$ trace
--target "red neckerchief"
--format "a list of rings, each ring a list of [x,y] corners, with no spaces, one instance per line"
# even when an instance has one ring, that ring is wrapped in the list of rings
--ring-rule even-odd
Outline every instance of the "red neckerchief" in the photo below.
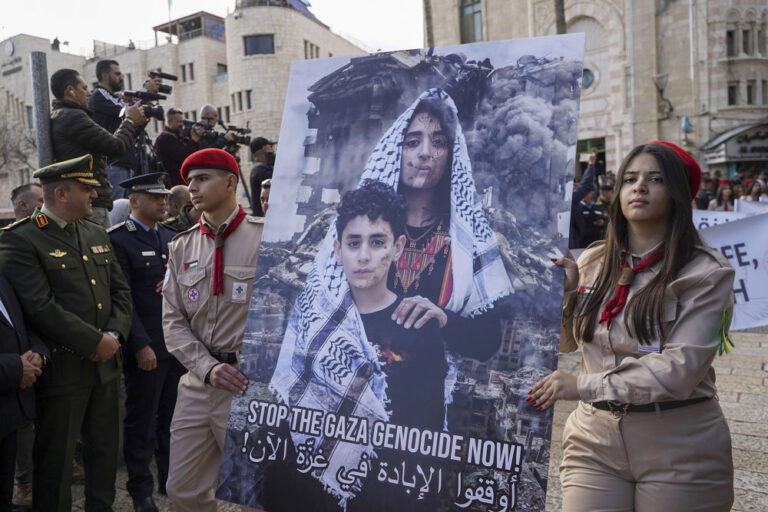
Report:
[[[238,205],[238,212],[230,223],[222,233],[214,233],[204,225],[202,215],[199,220],[201,233],[210,238],[214,239],[215,246],[214,261],[213,284],[213,296],[223,293],[223,254],[224,240],[236,229],[246,216],[246,212],[242,207]]]
[[[616,316],[625,306],[630,287],[636,274],[652,267],[662,259],[664,255],[664,246],[663,244],[647,257],[630,269],[626,261],[622,261],[621,265],[622,273],[620,277],[614,297],[606,304],[604,310],[598,323],[607,322],[607,329],[610,329],[612,318]]]

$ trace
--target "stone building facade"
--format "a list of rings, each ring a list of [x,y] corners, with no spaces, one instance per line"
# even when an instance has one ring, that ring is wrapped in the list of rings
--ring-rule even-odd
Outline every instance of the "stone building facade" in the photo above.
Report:
[[[237,0],[234,11],[223,18],[203,11],[155,26],[155,45],[145,49],[94,41],[94,57],[88,58],[53,49],[49,40],[21,33],[0,44],[0,121],[26,131],[34,129],[33,98],[29,59],[30,51],[46,52],[48,76],[58,69],[67,67],[79,70],[87,82],[96,84],[96,62],[102,59],[118,60],[125,79],[125,90],[139,90],[151,70],[177,75],[179,81],[165,82],[173,86],[172,93],[159,103],[166,109],[176,107],[182,110],[186,118],[196,121],[201,105],[211,104],[217,107],[220,118],[225,124],[251,128],[251,137],[263,136],[276,141],[279,133],[291,62],[302,59],[366,53],[362,49],[335,34],[298,0]],[[28,158],[5,163],[0,156],[0,205],[6,206],[12,188],[29,181],[37,160],[27,147]],[[241,147],[240,154],[245,183],[248,179],[250,152],[246,147]],[[148,126],[148,133],[152,139],[163,129],[163,123],[153,119]]]
[[[596,146],[605,150],[606,169],[616,169],[621,159],[634,145],[657,139],[665,139],[682,145],[709,168],[726,170],[732,175],[743,166],[768,167],[768,161],[740,161],[705,157],[702,148],[719,135],[767,122],[768,114],[768,4],[763,0],[565,0],[565,14],[568,32],[586,32],[586,43],[579,130],[580,151],[585,152]],[[554,3],[550,0],[428,0],[426,28],[433,31],[424,38],[439,46],[478,41],[497,40],[551,35],[556,33]]]

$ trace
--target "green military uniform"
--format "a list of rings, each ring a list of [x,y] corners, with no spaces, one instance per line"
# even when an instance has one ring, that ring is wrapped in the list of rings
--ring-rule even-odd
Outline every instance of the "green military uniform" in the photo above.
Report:
[[[163,225],[177,232],[185,231],[194,225],[196,223],[190,217],[189,212],[194,207],[191,203],[183,206],[178,215],[170,217],[162,222]]]
[[[38,420],[34,450],[34,511],[69,511],[71,507],[71,473],[75,442],[82,435],[87,483],[85,510],[110,510],[114,499],[118,448],[118,388],[122,362],[120,350],[106,362],[89,361],[102,337],[102,332],[112,331],[119,340],[125,340],[129,331],[132,312],[131,295],[106,231],[98,225],[87,220],[69,223],[57,217],[45,205],[30,216],[6,228],[0,237],[0,273],[6,276],[16,291],[28,322],[42,337],[50,349],[50,366],[38,380]],[[90,170],[90,155],[81,158],[60,162],[37,171],[34,176],[44,184],[54,181],[73,180],[92,186],[97,185]]]

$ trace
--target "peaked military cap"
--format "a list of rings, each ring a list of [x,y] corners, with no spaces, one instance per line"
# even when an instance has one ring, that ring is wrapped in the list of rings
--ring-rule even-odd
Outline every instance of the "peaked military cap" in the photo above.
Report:
[[[163,172],[156,172],[139,175],[119,183],[120,186],[126,189],[131,193],[141,192],[150,194],[165,195],[169,195],[170,191],[165,186],[165,179],[167,174]]]
[[[87,185],[96,186],[101,185],[95,178],[92,171],[93,163],[93,158],[89,153],[80,157],[55,163],[39,169],[33,173],[33,177],[39,179],[42,184],[65,180],[74,180]]]

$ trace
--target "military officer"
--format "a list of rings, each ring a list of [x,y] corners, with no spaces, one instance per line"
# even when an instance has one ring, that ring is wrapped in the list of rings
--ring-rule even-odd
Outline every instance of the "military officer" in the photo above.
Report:
[[[212,487],[217,479],[224,443],[232,393],[244,393],[248,380],[237,368],[239,351],[242,343],[264,219],[249,217],[236,200],[236,191],[240,175],[236,160],[225,151],[209,148],[193,153],[182,163],[181,176],[188,185],[193,203],[203,213],[199,223],[177,236],[170,244],[168,271],[163,287],[163,328],[168,349],[190,371],[181,378],[171,429],[170,469],[167,490],[175,512],[215,512],[216,506]]]
[[[37,394],[38,420],[33,454],[34,462],[33,511],[70,511],[72,503],[70,489],[75,441],[81,435],[86,476],[85,493],[85,510],[110,510],[114,499],[118,452],[118,385],[122,364],[120,345],[130,330],[132,308],[130,292],[106,232],[102,227],[86,219],[92,212],[91,201],[96,198],[95,186],[99,185],[92,173],[93,159],[89,154],[39,169],[33,176],[39,179],[43,187],[44,205],[30,216],[9,226],[0,237],[0,270],[16,291],[26,319],[50,348],[50,369],[39,378]]]
[[[149,173],[119,183],[129,194],[131,213],[128,219],[108,230],[116,255],[131,289],[134,307],[131,329],[123,349],[126,393],[126,414],[124,424],[124,456],[128,472],[127,489],[133,500],[136,512],[158,511],[153,499],[153,477],[149,467],[154,454],[158,473],[158,491],[164,495],[167,476],[171,420],[176,400],[176,391],[179,379],[186,370],[166,349],[162,328],[162,302],[161,287],[166,268],[168,253],[168,244],[176,233],[160,223],[166,212],[166,199],[170,191],[164,187],[165,173]]]

